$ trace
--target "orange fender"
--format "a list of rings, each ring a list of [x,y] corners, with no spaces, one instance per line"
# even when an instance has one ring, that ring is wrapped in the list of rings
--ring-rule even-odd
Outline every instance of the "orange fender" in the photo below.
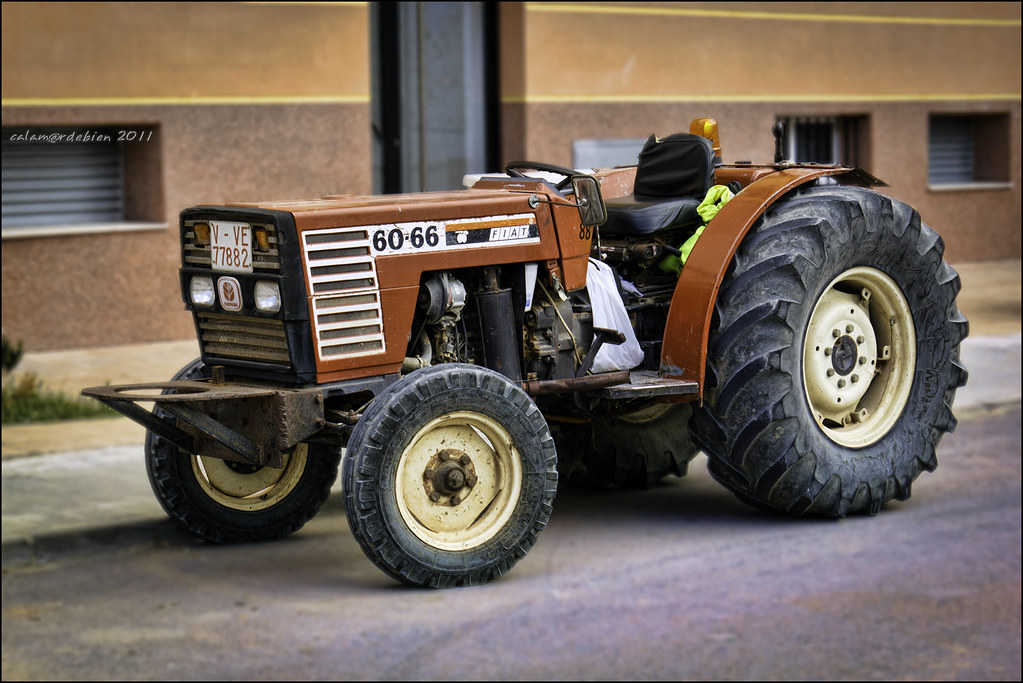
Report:
[[[722,281],[735,253],[746,234],[768,207],[794,188],[825,176],[838,176],[839,183],[863,185],[885,185],[861,170],[844,167],[798,167],[767,169],[754,167],[748,171],[728,168],[719,169],[716,182],[727,183],[733,174],[758,178],[727,203],[711,221],[693,249],[677,283],[668,315],[661,355],[660,372],[662,376],[698,382],[700,392],[687,398],[702,400],[709,334],[714,307]]]

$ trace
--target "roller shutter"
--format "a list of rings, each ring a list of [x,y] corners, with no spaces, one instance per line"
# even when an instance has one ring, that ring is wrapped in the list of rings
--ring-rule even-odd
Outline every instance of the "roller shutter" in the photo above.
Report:
[[[120,145],[105,134],[94,131],[18,131],[4,128],[2,155],[2,221],[4,229],[25,227],[117,222],[124,221],[123,165]],[[53,136],[70,135],[85,136],[86,142],[38,141],[38,136],[47,135],[54,140],[61,140]],[[14,139],[28,136],[35,138],[27,141]]]

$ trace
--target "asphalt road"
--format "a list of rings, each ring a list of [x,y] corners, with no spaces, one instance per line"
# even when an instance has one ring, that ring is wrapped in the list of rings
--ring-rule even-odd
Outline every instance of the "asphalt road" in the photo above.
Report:
[[[255,680],[317,679],[490,680],[560,679],[1019,680],[1021,617],[1020,411],[1018,406],[965,419],[940,445],[938,470],[918,479],[911,501],[891,504],[878,516],[833,522],[787,519],[748,508],[712,481],[698,458],[687,477],[645,492],[615,493],[560,491],[552,520],[533,551],[506,576],[486,586],[444,591],[409,589],[396,584],[369,563],[347,529],[337,495],[327,504],[332,508],[291,539],[272,544],[229,547],[178,545],[139,548],[3,573],[3,680],[192,679]]]

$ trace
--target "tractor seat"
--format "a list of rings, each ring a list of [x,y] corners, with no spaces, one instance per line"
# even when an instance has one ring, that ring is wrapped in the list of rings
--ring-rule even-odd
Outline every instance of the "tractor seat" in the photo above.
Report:
[[[609,236],[646,236],[662,230],[675,228],[696,227],[701,221],[697,209],[702,200],[691,197],[660,197],[634,194],[625,197],[605,200],[607,211],[607,221],[600,229],[602,234]]]
[[[680,133],[659,139],[652,135],[645,144],[639,155],[633,195],[605,200],[608,221],[601,227],[601,233],[610,236],[636,236],[647,235],[663,230],[698,226],[702,222],[696,210],[713,183],[714,155],[712,143],[706,138],[694,134]]]

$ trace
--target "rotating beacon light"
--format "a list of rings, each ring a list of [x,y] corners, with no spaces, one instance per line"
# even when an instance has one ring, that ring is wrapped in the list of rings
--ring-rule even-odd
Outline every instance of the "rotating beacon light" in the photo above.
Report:
[[[698,135],[709,139],[712,143],[714,155],[714,165],[718,166],[722,164],[722,152],[717,120],[710,118],[698,118],[691,121],[689,129],[690,134]]]

